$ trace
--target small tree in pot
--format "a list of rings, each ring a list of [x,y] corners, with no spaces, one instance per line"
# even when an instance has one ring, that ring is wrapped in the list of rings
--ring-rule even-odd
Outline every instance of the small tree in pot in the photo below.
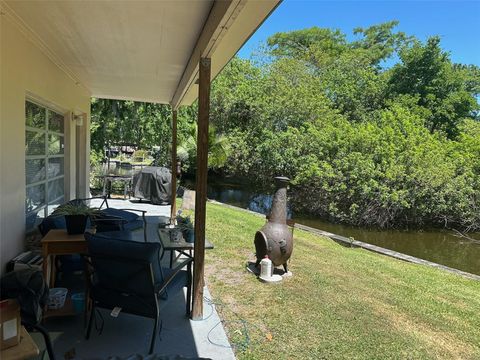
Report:
[[[52,216],[65,216],[66,229],[68,234],[84,234],[87,223],[88,218],[101,214],[100,209],[90,207],[84,203],[74,203],[71,202],[61,205],[53,212]]]

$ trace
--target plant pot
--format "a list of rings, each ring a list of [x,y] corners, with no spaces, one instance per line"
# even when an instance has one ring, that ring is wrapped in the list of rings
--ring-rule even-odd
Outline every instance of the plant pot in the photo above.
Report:
[[[85,231],[86,226],[87,222],[87,216],[85,215],[65,215],[65,219],[67,232],[70,235],[79,234],[83,234]]]
[[[194,231],[193,229],[183,230],[183,236],[186,242],[190,243],[194,243]]]

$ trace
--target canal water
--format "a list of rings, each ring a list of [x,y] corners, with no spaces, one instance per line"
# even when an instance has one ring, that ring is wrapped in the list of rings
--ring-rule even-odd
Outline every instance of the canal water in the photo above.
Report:
[[[330,223],[311,216],[294,213],[290,212],[290,216],[298,223],[347,237],[352,237],[357,240],[376,245],[399,252],[468,272],[480,275],[480,242],[471,241],[465,238],[458,237],[455,233],[445,230],[404,231],[398,230],[375,230]],[[208,198],[221,202],[265,214],[269,212],[273,197],[244,184],[240,184],[224,180],[208,179]],[[189,188],[193,188],[194,182],[185,179],[182,183]],[[474,233],[467,236],[480,241],[480,233]]]

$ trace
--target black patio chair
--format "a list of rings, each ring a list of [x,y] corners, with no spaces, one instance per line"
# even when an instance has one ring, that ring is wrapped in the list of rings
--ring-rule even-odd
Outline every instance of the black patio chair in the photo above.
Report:
[[[120,307],[122,312],[154,319],[152,337],[149,350],[149,354],[153,353],[160,314],[159,303],[162,293],[175,282],[181,282],[181,286],[174,286],[177,290],[187,285],[186,311],[187,317],[190,313],[191,295],[191,266],[193,259],[189,258],[185,260],[173,269],[162,268],[160,262],[162,249],[160,243],[146,242],[141,242],[112,238],[111,233],[107,236],[100,234],[85,233],[88,248],[87,263],[88,295],[92,305],[89,316],[86,333],[86,339],[89,339],[96,308],[102,308],[112,310]]]

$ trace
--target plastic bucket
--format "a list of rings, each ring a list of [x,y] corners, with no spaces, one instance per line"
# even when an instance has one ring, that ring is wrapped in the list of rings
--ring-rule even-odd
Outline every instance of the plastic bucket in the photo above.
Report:
[[[77,294],[73,294],[71,298],[76,313],[81,313],[84,311],[85,307],[85,294],[83,293],[75,293]]]
[[[49,291],[49,295],[48,308],[51,309],[59,309],[63,307],[65,303],[66,298],[68,291],[68,289],[64,288],[51,288]]]

